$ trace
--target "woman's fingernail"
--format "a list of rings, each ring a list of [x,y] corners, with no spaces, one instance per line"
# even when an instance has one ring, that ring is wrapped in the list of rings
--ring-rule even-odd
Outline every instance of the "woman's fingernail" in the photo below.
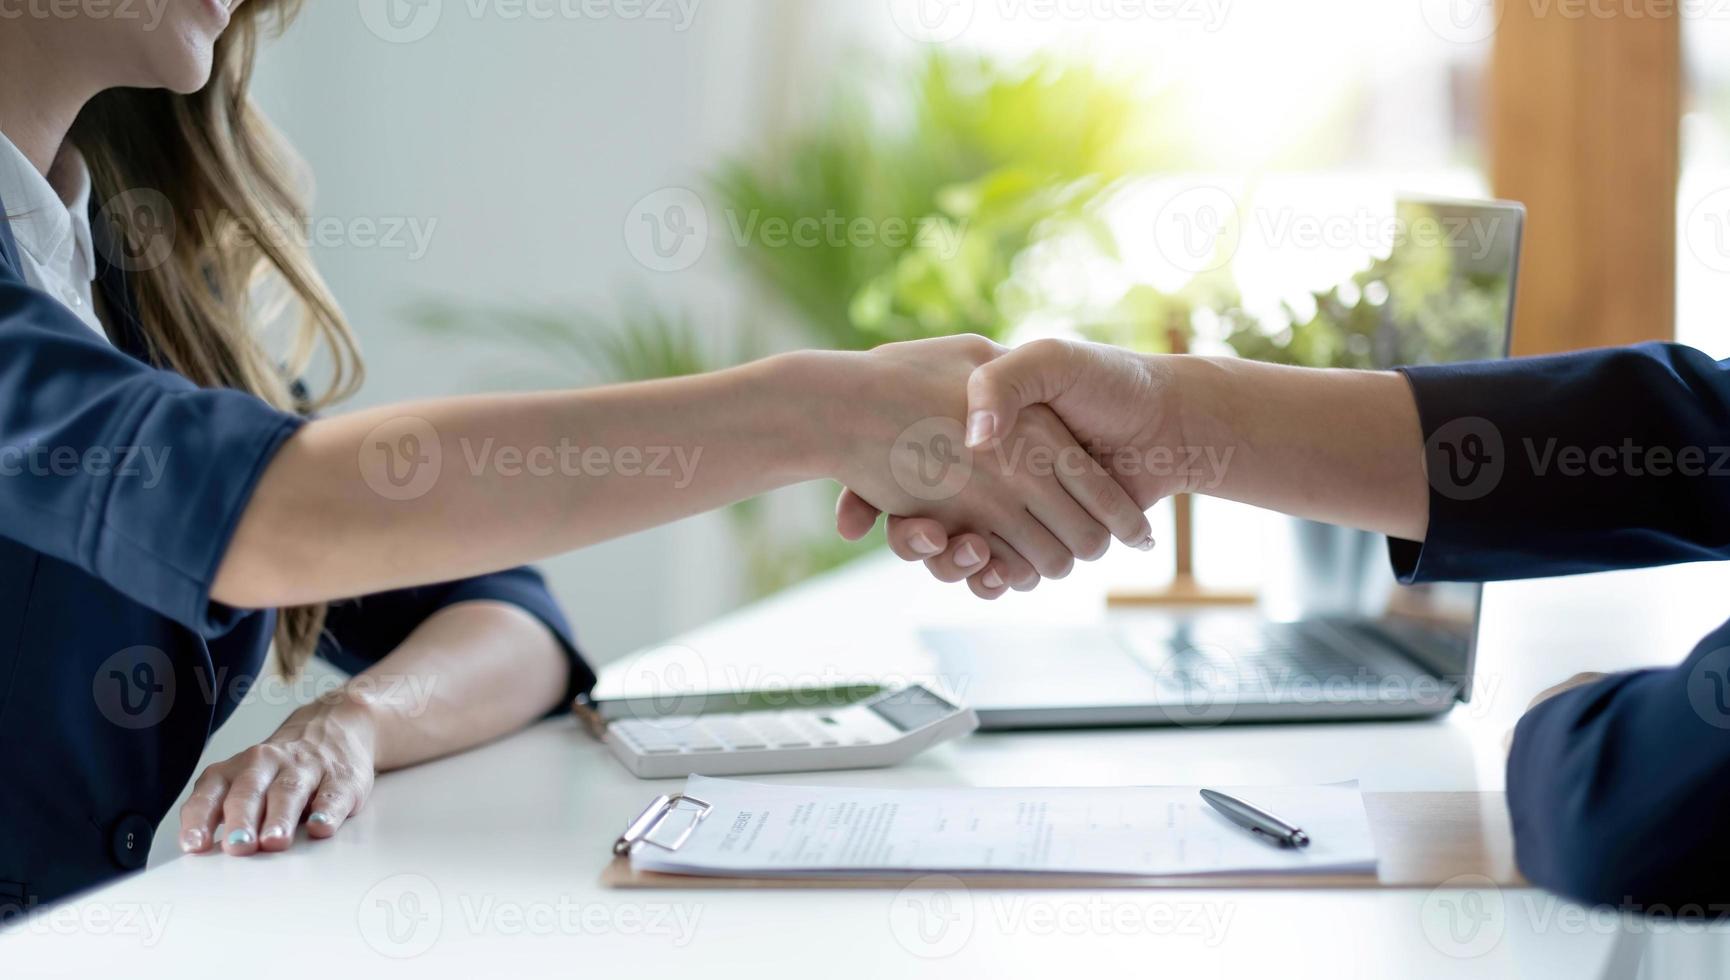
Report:
[[[1135,546],[1139,550],[1145,552],[1149,552],[1155,549],[1156,545],[1156,539],[1150,534]]]
[[[262,832],[261,839],[278,840],[283,839],[289,836],[288,828],[280,824],[273,824],[266,827]]]
[[[252,831],[244,828],[238,828],[229,833],[226,839],[226,844],[231,847],[235,847],[244,846],[253,843],[254,837]]]
[[[984,560],[977,547],[971,542],[967,542],[958,549],[955,561],[960,568],[970,568],[980,565]]]
[[[915,531],[910,542],[913,549],[917,554],[927,557],[938,554],[942,549],[930,536],[926,531]]]
[[[971,414],[969,418],[965,444],[970,448],[979,446],[991,438],[995,429],[996,421],[994,415],[988,411],[979,411]]]
[[[329,825],[333,823],[331,817],[326,813],[322,811],[315,811],[308,815],[308,824]]]
[[[1002,588],[1006,582],[996,569],[986,571],[982,579],[983,583],[987,588],[994,589]]]
[[[205,845],[206,839],[204,830],[196,828],[183,832],[179,843],[184,852],[194,852],[202,850]]]

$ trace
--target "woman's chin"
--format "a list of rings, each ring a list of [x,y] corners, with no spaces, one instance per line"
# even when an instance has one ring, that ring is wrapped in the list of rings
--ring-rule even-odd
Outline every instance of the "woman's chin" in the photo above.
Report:
[[[159,75],[156,86],[181,95],[189,95],[202,89],[209,83],[212,73],[212,58],[210,52],[205,51],[195,56],[184,60]]]

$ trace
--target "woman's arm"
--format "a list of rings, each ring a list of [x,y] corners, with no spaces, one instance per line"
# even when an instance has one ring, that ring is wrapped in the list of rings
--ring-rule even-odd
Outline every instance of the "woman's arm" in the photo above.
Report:
[[[570,666],[558,640],[543,622],[512,604],[482,601],[453,604],[429,617],[394,652],[335,691],[296,711],[269,739],[202,773],[181,813],[181,847],[193,853],[219,846],[232,855],[289,848],[304,814],[311,837],[329,837],[366,802],[376,774],[468,749],[516,730],[545,714],[563,695]]]
[[[230,606],[253,608],[301,604],[475,575],[535,560],[705,511],[788,484],[825,477],[841,479],[882,510],[937,519],[943,526],[995,535],[1002,552],[1022,555],[1046,578],[1066,574],[1075,555],[1097,557],[1113,534],[1132,543],[1147,537],[1146,518],[1103,471],[1063,464],[1064,453],[1080,449],[1061,426],[1033,415],[1014,431],[1018,450],[964,462],[960,427],[967,374],[1002,351],[980,338],[951,338],[863,353],[789,354],[711,375],[577,392],[456,399],[390,407],[310,422],[281,446],[252,495],[213,583],[212,598]],[[960,484],[942,479],[953,464],[971,468]]]

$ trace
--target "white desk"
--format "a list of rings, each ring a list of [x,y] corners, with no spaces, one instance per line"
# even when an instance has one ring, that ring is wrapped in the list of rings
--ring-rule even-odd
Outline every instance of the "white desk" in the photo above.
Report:
[[[761,977],[804,968],[826,977],[1047,975],[1103,977],[1127,971],[1177,977],[1598,977],[1628,924],[1579,912],[1538,892],[1278,891],[947,893],[896,894],[888,891],[610,892],[595,884],[614,835],[651,795],[677,783],[635,781],[567,718],[457,758],[380,778],[369,806],[335,840],[264,858],[181,858],[32,919],[0,940],[7,976],[90,976],[119,967],[130,974],[246,977],[407,976]],[[1436,722],[978,736],[896,769],[799,777],[851,784],[1088,784],[1362,780],[1367,789],[1500,789],[1502,734],[1534,692],[1573,671],[1675,660],[1724,613],[1730,568],[1692,568],[1494,587],[1488,594],[1478,700]],[[686,636],[670,667],[748,686],[845,680],[926,669],[910,635],[918,623],[1099,618],[1104,571],[1098,566],[993,608],[885,559],[856,566]],[[1650,941],[1645,969],[1683,977],[1725,961],[1723,937],[1674,934]],[[636,658],[608,673],[610,682],[648,670]],[[1474,931],[1461,912],[1488,910]]]

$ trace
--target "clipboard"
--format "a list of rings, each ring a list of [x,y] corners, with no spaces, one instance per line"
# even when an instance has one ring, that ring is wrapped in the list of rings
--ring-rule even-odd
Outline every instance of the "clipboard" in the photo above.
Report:
[[[1312,875],[1258,874],[1143,877],[1075,874],[942,874],[942,884],[982,889],[1204,889],[1433,888],[1459,881],[1460,887],[1523,887],[1527,884],[1516,868],[1505,794],[1481,792],[1365,792],[1362,797],[1378,855],[1377,873]],[[679,875],[633,870],[628,855],[633,846],[654,846],[676,851],[708,813],[707,802],[682,795],[657,797],[614,844],[614,857],[601,874],[600,883],[607,888],[710,890],[767,889],[900,889],[932,875],[919,872],[895,872],[868,876],[776,878]],[[655,840],[655,832],[672,814],[682,811],[693,814],[683,832],[671,841]]]

